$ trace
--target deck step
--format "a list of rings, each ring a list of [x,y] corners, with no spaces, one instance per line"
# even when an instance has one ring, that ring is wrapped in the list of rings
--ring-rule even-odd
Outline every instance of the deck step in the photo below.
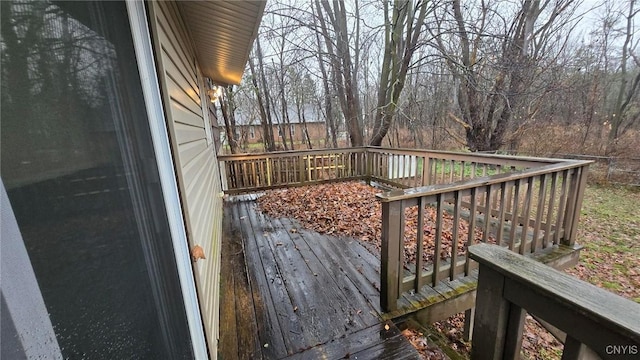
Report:
[[[291,360],[314,359],[343,359],[347,358],[354,359],[419,359],[419,355],[417,351],[403,335],[393,322],[388,321],[384,323],[377,324],[354,333],[338,338],[296,354],[290,356],[284,359]]]
[[[384,319],[394,320],[405,317],[411,316],[423,323],[431,323],[442,320],[471,308],[475,303],[475,292],[477,285],[477,269],[471,272],[469,276],[462,277],[452,281],[448,279],[440,281],[437,286],[433,287],[428,285],[423,286],[420,292],[404,292],[398,302],[398,309],[382,315]],[[546,264],[558,270],[566,269],[577,264],[582,247],[578,245],[572,246],[559,245],[550,247],[527,256]]]

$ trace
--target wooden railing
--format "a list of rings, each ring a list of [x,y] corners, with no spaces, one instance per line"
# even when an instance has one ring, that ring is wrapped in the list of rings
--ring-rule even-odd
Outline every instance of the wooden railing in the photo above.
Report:
[[[470,154],[440,151],[393,149],[373,147],[357,147],[351,148],[293,151],[253,154],[224,155],[218,156],[223,177],[223,188],[226,193],[233,194],[258,191],[280,187],[306,185],[323,182],[359,179],[377,182],[396,188],[409,188],[457,181],[537,167],[560,161],[555,159],[517,157],[488,154]]]
[[[559,161],[554,159],[506,156],[489,154],[469,153],[459,153],[453,152],[367,147],[367,175],[371,180],[380,182],[396,188],[409,188],[437,184],[443,184],[485,176],[511,172],[545,165]]]
[[[360,179],[398,189],[378,195],[382,204],[381,302],[386,312],[397,309],[397,301],[403,292],[412,290],[418,292],[426,283],[435,286],[439,281],[467,275],[477,266],[466,255],[466,249],[479,241],[499,244],[521,254],[527,254],[556,245],[572,246],[574,243],[589,161],[506,156],[502,155],[369,147],[349,148],[219,156],[225,192],[229,194],[260,191],[273,188]],[[414,262],[405,261],[404,253],[408,250],[416,256]],[[417,221],[407,224],[405,216],[417,212]],[[431,242],[425,242],[425,232],[432,238]],[[450,240],[443,243],[443,235]]]
[[[640,354],[640,304],[628,300],[570,276],[538,262],[496,246],[482,244],[469,247],[470,257],[480,264],[471,355],[471,359],[519,359],[523,328],[526,312],[550,324],[566,334],[562,359],[579,359],[589,352],[595,352],[600,358],[637,358]]]
[[[570,246],[574,244],[583,194],[586,183],[586,173],[589,162],[577,161],[565,162],[449,183],[389,192],[377,195],[382,202],[381,296],[382,307],[388,312],[397,309],[397,300],[403,292],[411,290],[418,292],[426,283],[434,286],[440,281],[447,278],[451,280],[468,274],[475,266],[466,255],[465,249],[477,242],[492,242],[508,248],[521,254],[526,254],[558,244]],[[417,231],[408,232],[405,216],[408,210],[417,206]],[[406,264],[404,255],[409,243],[414,244],[415,264]],[[425,232],[432,234],[431,253],[425,254]],[[444,246],[443,235],[446,230],[450,239]],[[424,257],[433,259],[431,265],[424,262]]]
[[[365,148],[347,148],[343,149],[330,149],[303,151],[289,151],[255,154],[230,155],[218,156],[223,177],[223,188],[226,193],[233,194],[266,190],[281,187],[307,185],[331,181],[341,181],[366,178],[366,159]]]

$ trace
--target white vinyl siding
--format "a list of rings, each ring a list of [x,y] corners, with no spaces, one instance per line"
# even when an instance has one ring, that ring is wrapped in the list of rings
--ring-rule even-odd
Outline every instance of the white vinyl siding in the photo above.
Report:
[[[176,4],[172,2],[149,2],[153,19],[152,24],[155,49],[159,65],[160,79],[171,142],[184,211],[190,249],[197,244],[203,248],[206,258],[193,264],[202,316],[211,357],[216,358],[217,347],[219,308],[220,247],[222,224],[222,199],[218,194],[222,192],[215,150],[208,134],[210,126],[207,103],[201,93],[201,89],[205,89],[204,80],[197,65],[193,44]]]

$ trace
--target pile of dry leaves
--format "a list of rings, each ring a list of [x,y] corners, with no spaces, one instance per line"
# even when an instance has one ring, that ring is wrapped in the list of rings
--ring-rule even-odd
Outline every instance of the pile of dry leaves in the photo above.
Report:
[[[355,238],[373,245],[376,250],[380,252],[381,242],[381,204],[374,195],[382,191],[360,182],[346,182],[269,191],[258,199],[261,210],[269,216],[295,218],[306,228],[322,233]],[[404,234],[405,254],[405,263],[415,263],[418,217],[418,206],[405,209],[405,230]],[[423,257],[426,263],[432,262],[434,257],[435,227],[437,211],[431,207],[427,207],[424,212],[424,225],[422,230],[424,235],[424,252]],[[453,238],[453,217],[445,212],[443,216],[442,246],[440,256],[444,259],[450,257]],[[460,219],[458,226],[458,254],[463,254],[466,250],[469,226],[465,220]],[[474,238],[477,243],[482,237],[482,231],[474,228]]]

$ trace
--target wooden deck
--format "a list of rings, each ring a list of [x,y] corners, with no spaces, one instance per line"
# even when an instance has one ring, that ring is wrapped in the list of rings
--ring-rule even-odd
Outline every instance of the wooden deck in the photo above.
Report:
[[[419,355],[391,321],[384,320],[380,304],[380,261],[356,240],[321,235],[299,228],[292,220],[268,218],[256,209],[255,196],[233,197],[225,203],[222,255],[221,310],[219,353],[220,359],[339,359],[347,357],[361,359],[416,359]]]

